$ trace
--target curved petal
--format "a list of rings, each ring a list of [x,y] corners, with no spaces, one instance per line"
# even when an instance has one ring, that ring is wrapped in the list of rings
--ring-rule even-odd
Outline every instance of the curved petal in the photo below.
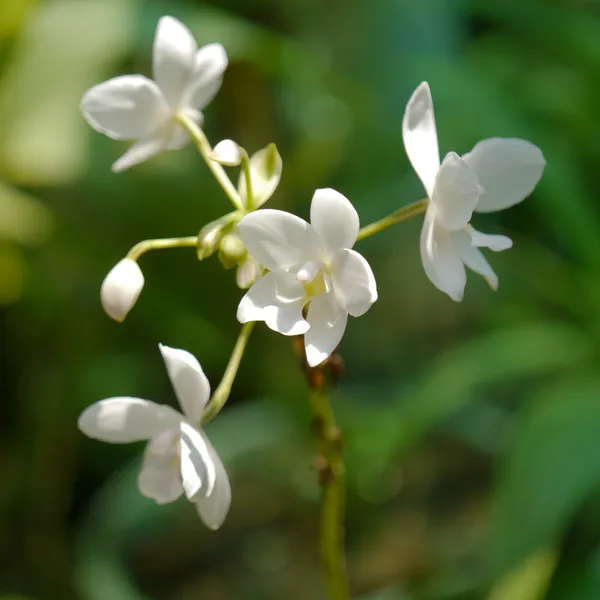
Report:
[[[135,140],[146,136],[161,126],[168,116],[168,111],[160,91],[156,84],[149,79],[140,75],[127,75],[114,78],[92,87],[83,95],[80,106],[83,115],[89,124],[96,130],[114,139],[127,140]]]
[[[179,460],[178,445],[179,428],[174,428],[164,432],[149,442],[145,451],[141,469],[138,478],[138,487],[142,495],[155,501],[159,504],[169,503],[179,498],[183,493],[183,487],[181,481],[181,477],[178,467]]]
[[[409,100],[406,107],[403,120],[403,138],[405,150],[412,165],[422,182],[429,197],[431,198],[436,175],[440,165],[437,135],[432,97],[428,83],[423,81],[417,88]]]
[[[439,170],[435,182],[431,202],[435,210],[436,218],[443,227],[450,230],[463,229],[471,218],[480,194],[480,189],[477,176],[456,153],[450,152],[445,157]]]
[[[477,174],[484,191],[475,210],[484,213],[506,209],[520,202],[530,195],[541,178],[546,162],[540,149],[528,141],[514,138],[490,138],[477,143],[471,152],[464,155],[463,159]]]
[[[241,238],[249,252],[258,262],[269,270],[286,269],[296,265],[303,264],[313,259],[315,255],[320,254],[319,241],[315,231],[307,222],[300,218],[284,211],[269,209],[262,209],[247,215],[241,219],[238,225],[238,230]]]
[[[306,332],[309,326],[302,315],[304,290],[300,284],[293,275],[275,273],[271,272],[256,281],[242,299],[238,307],[237,318],[242,323],[253,321],[264,321],[272,330],[287,335],[300,335]]]
[[[420,238],[420,248],[422,261],[426,275],[435,286],[456,301],[462,300],[466,283],[466,273],[464,265],[455,248],[451,238],[451,232],[437,224],[431,209],[426,214]]]
[[[339,303],[351,316],[358,317],[365,313],[377,299],[377,289],[374,275],[370,266],[364,257],[353,250],[345,249],[338,252],[332,266],[332,278],[336,296]]]
[[[203,432],[199,431],[184,421],[180,425],[180,470],[182,483],[185,495],[189,500],[194,502],[200,498],[210,496],[214,489],[216,478],[216,469],[209,449],[208,442]]]
[[[210,103],[219,90],[221,86],[223,74],[228,65],[228,58],[224,47],[218,43],[213,43],[200,48],[196,53],[194,57],[194,65],[191,77],[184,94],[184,106],[198,110],[202,110]]]
[[[88,407],[80,416],[78,420],[78,428],[89,437],[112,443],[126,443],[147,440],[156,436],[167,429],[178,426],[183,416],[167,405],[160,405],[150,401],[131,397],[116,397],[100,401]]]
[[[471,244],[476,247],[485,247],[495,252],[503,251],[511,248],[513,244],[512,239],[503,235],[486,234],[478,231],[471,227],[470,226],[469,231],[471,239]]]
[[[165,142],[164,137],[159,136],[145,139],[134,144],[113,164],[111,169],[115,173],[122,172],[159,154],[165,150]]]
[[[457,252],[464,264],[475,272],[483,276],[493,290],[498,290],[498,278],[490,265],[479,248],[472,245],[470,236],[467,231],[452,232],[451,237]]]
[[[159,344],[159,348],[163,358],[170,379],[184,414],[192,423],[200,423],[206,405],[210,397],[210,384],[197,359],[190,353],[184,350],[173,348]]]
[[[197,45],[189,29],[176,19],[166,15],[159,20],[155,36],[153,51],[153,76],[166,101],[173,111],[178,109],[182,103],[184,92],[191,78],[194,68],[195,55],[197,50]]]
[[[258,151],[250,157],[249,162],[252,189],[253,205],[255,209],[260,207],[272,196],[280,181],[283,166],[281,157],[277,149],[276,145],[272,143],[266,147]],[[246,178],[242,169],[238,181],[238,191],[245,207],[248,204]]]
[[[207,527],[216,531],[222,525],[228,513],[231,502],[231,489],[229,479],[221,460],[209,440],[205,439],[215,466],[216,476],[215,484],[211,494],[205,498],[199,498],[196,502],[196,507],[200,517]]]
[[[328,358],[339,344],[346,328],[348,313],[339,308],[331,294],[324,294],[313,299],[308,307],[307,320],[311,327],[305,335],[305,348],[308,365],[314,368]]]
[[[345,196],[333,189],[317,189],[313,195],[310,212],[311,224],[320,235],[330,250],[336,250],[342,248],[350,248],[354,245],[360,227],[358,213],[352,204]]]

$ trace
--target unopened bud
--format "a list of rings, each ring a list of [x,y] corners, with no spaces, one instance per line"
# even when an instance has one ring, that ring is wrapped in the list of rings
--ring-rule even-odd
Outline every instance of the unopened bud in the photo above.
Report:
[[[247,251],[245,246],[238,234],[235,232],[230,232],[223,236],[220,243],[220,254],[228,263],[237,264],[246,257]]]
[[[249,254],[248,254],[245,260],[238,265],[236,276],[236,280],[237,286],[241,289],[249,289],[257,279],[261,276],[262,272],[260,264]]]
[[[229,224],[229,220],[223,217],[205,225],[201,230],[198,236],[197,256],[200,261],[212,255],[219,247],[225,226]]]
[[[238,144],[232,140],[227,139],[221,141],[215,146],[210,155],[211,159],[225,166],[236,166],[240,165],[242,158],[242,152]]]
[[[144,276],[136,261],[126,258],[120,261],[112,268],[103,281],[101,288],[101,300],[104,310],[108,316],[118,322],[123,322],[129,312],[135,304],[144,286]]]

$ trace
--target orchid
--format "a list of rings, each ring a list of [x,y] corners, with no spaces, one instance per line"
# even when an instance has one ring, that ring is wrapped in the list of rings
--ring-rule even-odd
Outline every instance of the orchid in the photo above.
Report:
[[[210,529],[219,529],[226,516],[231,502],[231,490],[227,474],[219,457],[203,431],[198,428],[210,396],[210,385],[197,359],[187,351],[159,345],[171,382],[183,412],[179,412],[169,406],[142,399],[129,397],[115,397],[102,400],[88,407],[81,415],[78,422],[79,429],[89,437],[112,443],[125,443],[148,440],[138,480],[138,486],[141,494],[161,504],[172,502],[183,494],[195,504],[200,517]]]
[[[498,278],[479,248],[488,248],[493,251],[501,251],[512,247],[512,240],[506,236],[484,234],[474,229],[469,223],[473,212],[487,213],[506,209],[520,202],[530,195],[541,177],[545,164],[541,151],[528,141],[512,138],[492,138],[481,141],[468,153],[461,157],[453,152],[448,153],[440,164],[440,160],[432,97],[428,84],[424,82],[414,92],[407,105],[403,121],[403,136],[405,148],[410,161],[425,188],[429,201],[420,240],[421,256],[425,272],[434,285],[458,302],[462,299],[466,282],[466,266],[485,277],[492,288],[497,290]]]
[[[84,94],[81,103],[81,110],[88,123],[96,130],[114,139],[136,141],[126,153],[113,164],[113,171],[120,172],[144,161],[166,150],[180,149],[190,140],[189,134],[177,120],[178,115],[183,115],[201,126],[203,122],[202,110],[209,104],[219,90],[228,61],[224,48],[219,44],[210,44],[199,49],[189,29],[172,17],[160,18],[156,32],[153,51],[153,80],[141,75],[125,75],[114,78],[93,87]]]
[[[358,317],[365,313],[377,299],[377,289],[373,272],[364,257],[352,249],[359,230],[359,216],[349,200],[333,189],[319,189],[314,194],[310,210],[311,224],[298,217],[280,210],[263,209],[245,216],[238,225],[239,233],[251,256],[261,265],[270,271],[256,282],[241,300],[237,314],[239,322],[263,321],[273,330],[288,336],[304,334],[306,356],[309,366],[316,366],[328,358],[338,345],[345,331],[348,315]],[[302,312],[308,304],[305,319]]]

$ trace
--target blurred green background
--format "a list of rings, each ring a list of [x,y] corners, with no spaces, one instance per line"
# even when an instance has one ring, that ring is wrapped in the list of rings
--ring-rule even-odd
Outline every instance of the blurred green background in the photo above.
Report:
[[[435,101],[441,151],[467,152],[479,140],[490,136],[523,137],[543,148],[549,166],[533,197],[506,213],[476,216],[475,226],[515,237],[512,251],[488,256],[502,282],[495,294],[479,276],[470,276],[464,303],[454,304],[425,279],[418,252],[419,219],[396,227],[358,245],[374,266],[381,298],[366,316],[351,322],[340,349],[347,368],[334,405],[346,434],[349,477],[348,558],[354,597],[366,600],[598,600],[600,596],[600,315],[600,4],[593,0],[373,0],[213,0],[0,0],[0,387],[0,596],[1,600],[323,599],[317,554],[318,490],[310,464],[313,451],[305,385],[289,340],[259,326],[251,341],[229,404],[208,430],[232,477],[233,505],[224,527],[217,533],[206,531],[187,502],[160,507],[138,495],[135,481],[142,445],[113,446],[86,439],[76,428],[77,415],[91,402],[118,394],[175,402],[156,343],[188,349],[200,359],[214,387],[218,383],[239,329],[234,313],[241,294],[215,257],[198,264],[192,249],[149,254],[140,261],[148,283],[124,325],[112,323],[100,309],[99,288],[105,274],[139,239],[190,235],[231,208],[192,147],[160,157],[118,176],[109,167],[126,147],[91,131],[78,111],[79,98],[89,86],[124,72],[151,74],[151,45],[158,17],[169,13],[187,23],[200,44],[222,41],[232,59],[221,92],[206,112],[206,132],[213,143],[229,136],[253,151],[275,140],[284,159],[283,181],[268,205],[306,215],[314,188],[333,186],[353,200],[364,224],[424,195],[401,147],[401,120],[406,101],[420,80],[429,80]]]

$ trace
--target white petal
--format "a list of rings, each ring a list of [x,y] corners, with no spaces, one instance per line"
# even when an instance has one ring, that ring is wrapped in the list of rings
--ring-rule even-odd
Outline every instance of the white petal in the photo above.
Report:
[[[189,29],[173,17],[165,16],[159,20],[156,32],[153,51],[153,72],[155,80],[172,110],[178,109],[182,102],[185,89],[189,83],[193,72],[197,45]]]
[[[145,452],[140,472],[138,476],[138,487],[142,495],[162,504],[170,503],[180,497],[184,493],[179,468],[179,450],[178,446],[179,428],[173,428],[162,433],[148,443]]]
[[[194,58],[194,65],[192,74],[184,95],[184,103],[186,107],[202,110],[209,104],[219,90],[221,86],[223,74],[228,65],[228,59],[225,50],[221,44],[215,43],[204,46],[197,51]]]
[[[206,405],[210,397],[210,384],[197,359],[190,353],[184,350],[173,348],[159,344],[159,348],[166,366],[168,374],[184,414],[193,423],[200,423]]]
[[[309,305],[307,316],[310,328],[305,335],[305,348],[308,365],[312,367],[316,366],[328,358],[340,342],[346,327],[348,313],[340,309],[336,304],[332,294],[324,294],[314,298]]]
[[[332,251],[342,248],[350,248],[354,245],[359,229],[359,215],[349,200],[336,190],[329,189],[318,189],[313,196],[310,211],[312,225]]]
[[[196,507],[200,517],[209,529],[217,530],[223,523],[228,513],[231,502],[231,489],[229,479],[221,460],[209,440],[205,439],[215,467],[216,477],[214,487],[211,494],[205,498],[199,498],[196,502]]]
[[[304,290],[293,275],[275,273],[271,272],[259,279],[243,297],[238,307],[237,318],[242,323],[253,321],[263,321],[273,330],[286,335],[300,335],[306,332],[309,327],[302,314]]]
[[[258,208],[264,204],[272,195],[279,184],[282,173],[282,160],[275,144],[271,143],[266,147],[258,151],[250,157],[249,162],[252,191],[253,208]],[[243,170],[240,174],[238,182],[238,191],[243,202],[244,206],[248,206],[246,178]]]
[[[216,479],[216,468],[204,434],[185,422],[180,423],[180,466],[182,483],[186,497],[191,501],[195,501],[202,497],[208,497],[213,491]]]
[[[512,247],[513,243],[510,237],[500,235],[486,234],[478,231],[471,227],[470,226],[469,231],[471,238],[471,244],[476,247],[485,247],[496,252],[503,251]]]
[[[377,299],[377,289],[374,275],[370,266],[364,257],[355,251],[346,249],[338,252],[332,266],[332,278],[336,296],[339,303],[351,316],[358,317],[365,313]]]
[[[232,140],[226,139],[219,142],[213,149],[210,155],[210,158],[215,161],[226,166],[236,166],[241,163],[242,155],[239,145]]]
[[[321,252],[319,245],[319,240],[313,228],[304,220],[294,215],[280,210],[262,209],[249,214],[242,218],[238,225],[238,230],[241,238],[251,255],[262,265],[270,270],[285,269],[308,262]]]
[[[445,157],[439,170],[435,182],[431,202],[435,210],[436,218],[443,227],[450,230],[456,230],[464,228],[470,220],[480,194],[479,182],[477,176],[456,153],[450,152]]]
[[[479,201],[475,210],[483,213],[496,211],[508,208],[520,202],[530,195],[541,178],[546,163],[541,150],[528,141],[512,138],[490,138],[477,143],[471,152],[464,155],[463,159],[477,174],[484,192]]]
[[[112,171],[116,173],[122,172],[159,154],[166,149],[165,140],[163,136],[151,136],[132,145],[112,166]]]
[[[426,275],[436,287],[447,294],[455,301],[462,301],[466,279],[466,273],[464,265],[455,248],[451,238],[451,232],[443,228],[436,221],[431,207],[426,214],[420,238],[420,248],[422,261]]]
[[[107,314],[113,319],[118,322],[123,322],[129,312],[135,304],[144,286],[144,276],[136,261],[129,259],[122,259],[109,271],[102,284],[100,293],[102,306]]]
[[[498,278],[479,248],[474,247],[471,242],[471,238],[468,232],[463,230],[451,233],[452,240],[459,255],[464,264],[475,272],[483,276],[493,290],[497,290],[498,286]]]
[[[168,117],[168,111],[160,91],[154,82],[140,75],[128,75],[111,79],[93,87],[83,95],[80,106],[83,115],[89,124],[96,130],[114,139],[134,140],[147,136],[162,125]]]
[[[169,406],[160,405],[150,401],[131,397],[116,397],[100,401],[88,407],[79,417],[78,426],[81,431],[89,437],[112,443],[124,443],[147,440],[156,436],[167,429],[178,426],[183,416]]]
[[[423,184],[430,198],[432,194],[435,178],[440,165],[438,143],[432,97],[427,82],[422,82],[411,97],[406,107],[403,120],[403,139],[406,152],[412,165]]]

